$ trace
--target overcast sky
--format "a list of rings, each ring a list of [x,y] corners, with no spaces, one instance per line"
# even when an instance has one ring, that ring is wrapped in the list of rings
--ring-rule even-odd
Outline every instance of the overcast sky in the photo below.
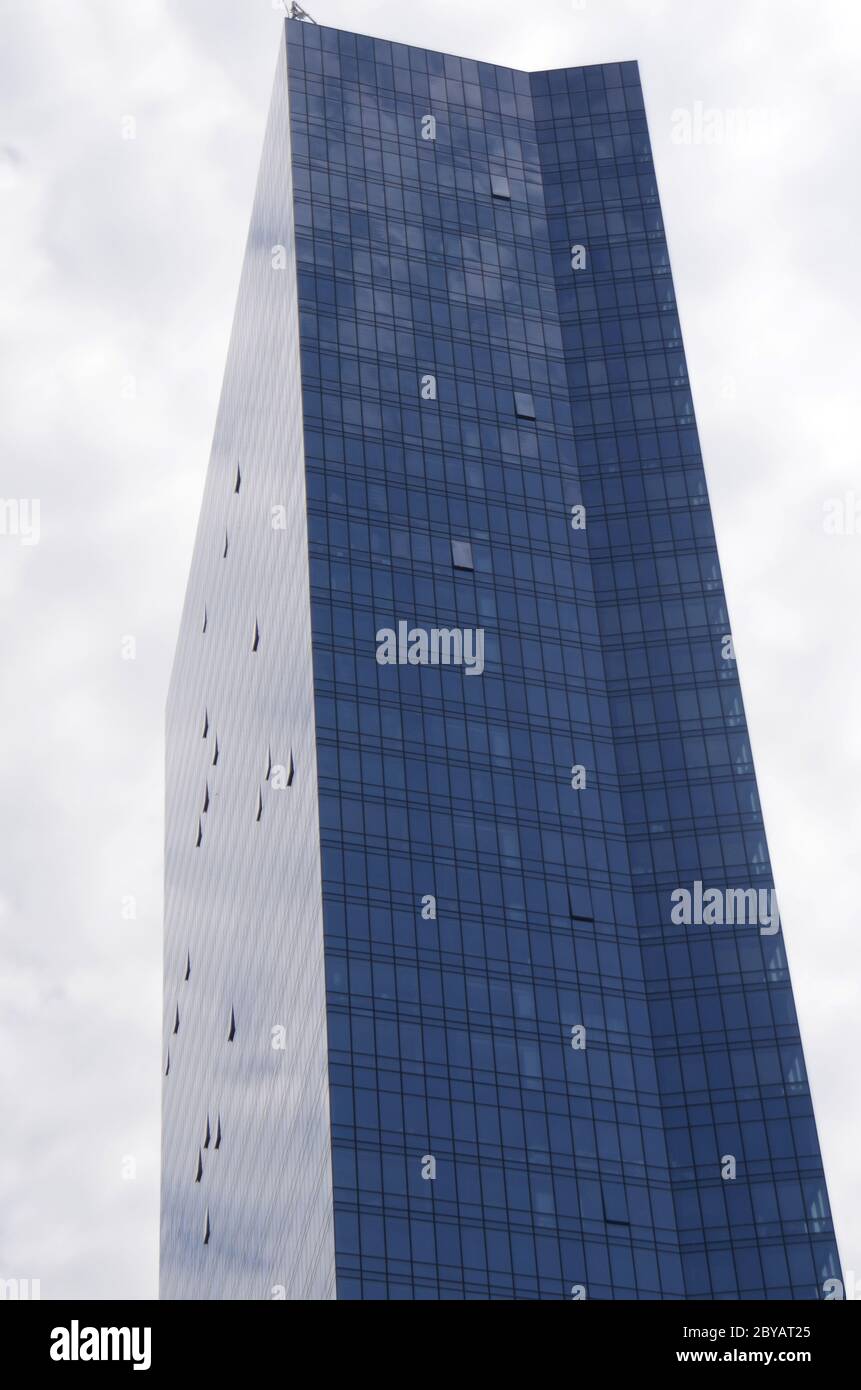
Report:
[[[278,12],[261,0],[0,0],[0,499],[40,502],[39,528],[25,506],[0,537],[3,655],[0,671],[0,1102],[0,1278],[40,1278],[42,1297],[155,1297],[157,1289],[164,700],[222,376],[279,36]],[[319,22],[531,70],[639,58],[706,468],[790,962],[844,1267],[861,1273],[859,1026],[861,784],[859,362],[859,5],[848,0],[431,0],[423,4],[307,0]],[[857,492],[856,530],[825,531],[826,504]]]

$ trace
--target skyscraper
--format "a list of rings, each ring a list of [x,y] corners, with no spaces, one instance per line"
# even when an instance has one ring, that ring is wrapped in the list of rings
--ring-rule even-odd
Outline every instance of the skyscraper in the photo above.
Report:
[[[418,1299],[817,1299],[839,1267],[725,605],[637,67],[632,61],[531,74],[288,20],[281,50],[168,705],[162,1283],[163,1298]]]

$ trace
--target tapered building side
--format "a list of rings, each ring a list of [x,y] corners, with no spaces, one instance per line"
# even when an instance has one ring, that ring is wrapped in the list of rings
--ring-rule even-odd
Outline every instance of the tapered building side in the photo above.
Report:
[[[636,63],[629,62],[530,74],[294,21],[286,21],[168,705],[161,1297],[199,1299],[816,1299],[840,1272],[727,616]]]

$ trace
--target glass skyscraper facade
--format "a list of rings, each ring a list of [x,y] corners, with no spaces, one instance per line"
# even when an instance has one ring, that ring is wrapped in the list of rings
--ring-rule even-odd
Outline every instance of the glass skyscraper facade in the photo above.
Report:
[[[816,1299],[840,1271],[737,675],[636,63],[527,73],[287,20],[168,705],[162,1280],[163,1298],[416,1299]]]

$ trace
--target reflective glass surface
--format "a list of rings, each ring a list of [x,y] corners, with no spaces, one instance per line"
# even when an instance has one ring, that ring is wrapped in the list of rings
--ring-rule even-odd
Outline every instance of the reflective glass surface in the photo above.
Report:
[[[289,20],[275,91],[171,695],[168,737],[164,1296],[377,1299],[816,1299],[839,1267],[781,931],[771,922],[674,921],[678,889],[769,908],[772,880],[704,478],[637,67],[626,63],[529,74]],[[205,1108],[221,1108],[226,1140],[195,1181]],[[206,772],[217,728],[220,771]],[[283,789],[269,769],[296,766]]]

